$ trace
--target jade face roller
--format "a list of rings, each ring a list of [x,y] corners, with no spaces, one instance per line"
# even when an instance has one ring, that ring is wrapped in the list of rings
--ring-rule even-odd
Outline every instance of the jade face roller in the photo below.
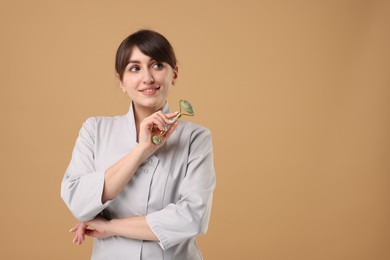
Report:
[[[188,101],[184,100],[180,100],[179,103],[180,107],[179,114],[173,118],[171,119],[171,123],[167,125],[166,124],[166,128],[163,132],[162,130],[159,135],[154,135],[152,138],[153,143],[157,145],[161,143],[162,139],[162,138],[165,134],[176,121],[182,116],[194,116],[195,112],[193,107]],[[183,110],[186,112],[182,113],[182,111]]]

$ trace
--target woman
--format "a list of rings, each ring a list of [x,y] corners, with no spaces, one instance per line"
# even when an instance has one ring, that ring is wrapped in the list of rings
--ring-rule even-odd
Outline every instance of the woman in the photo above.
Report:
[[[117,49],[115,66],[120,87],[131,99],[130,109],[126,115],[113,117],[93,117],[86,120],[81,129],[73,151],[71,162],[62,181],[61,196],[75,217],[81,222],[70,230],[76,233],[74,243],[81,244],[85,235],[94,237],[92,259],[202,259],[195,240],[196,236],[206,232],[210,215],[215,179],[211,136],[208,130],[194,123],[178,121],[167,131],[159,145],[152,143],[152,136],[161,132],[177,113],[170,113],[167,104],[167,97],[178,76],[178,68],[173,48],[163,35],[149,30],[142,30],[128,36]]]

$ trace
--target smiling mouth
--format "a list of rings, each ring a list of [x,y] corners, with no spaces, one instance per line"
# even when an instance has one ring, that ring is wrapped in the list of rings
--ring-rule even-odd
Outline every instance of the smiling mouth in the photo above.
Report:
[[[152,94],[154,93],[161,88],[159,87],[153,87],[155,88],[150,88],[142,90],[139,91],[142,93],[148,94]]]

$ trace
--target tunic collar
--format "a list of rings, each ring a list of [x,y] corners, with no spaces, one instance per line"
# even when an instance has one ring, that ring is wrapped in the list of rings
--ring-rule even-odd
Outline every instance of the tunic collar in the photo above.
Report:
[[[134,106],[132,101],[130,104],[130,107],[128,112],[126,115],[126,120],[130,129],[130,133],[133,138],[135,138],[132,140],[137,140],[136,135],[136,130],[134,112]],[[169,113],[169,107],[168,102],[165,102],[165,103],[161,110],[164,114]]]

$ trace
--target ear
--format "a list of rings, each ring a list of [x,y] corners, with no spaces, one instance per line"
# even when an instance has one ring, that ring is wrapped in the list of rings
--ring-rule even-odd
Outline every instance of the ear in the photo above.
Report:
[[[178,66],[176,65],[175,69],[173,71],[173,76],[172,85],[175,85],[175,83],[178,77]]]
[[[126,93],[126,89],[124,88],[122,80],[121,81],[120,77],[118,73],[116,73],[116,78],[118,82],[119,87],[120,87],[123,92]]]

